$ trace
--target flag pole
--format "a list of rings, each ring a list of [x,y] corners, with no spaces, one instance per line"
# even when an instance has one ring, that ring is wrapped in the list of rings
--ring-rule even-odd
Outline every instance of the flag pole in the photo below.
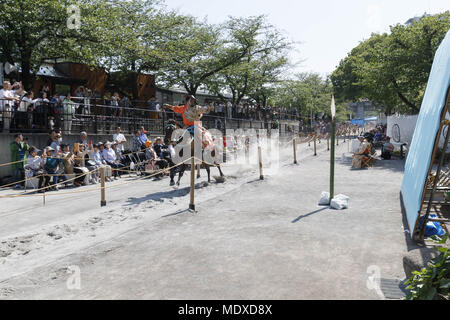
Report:
[[[331,201],[334,197],[334,179],[335,159],[335,145],[336,147],[335,140],[336,122],[336,118],[335,103],[334,96],[332,97],[331,110],[331,142],[330,163],[330,203],[332,202]]]

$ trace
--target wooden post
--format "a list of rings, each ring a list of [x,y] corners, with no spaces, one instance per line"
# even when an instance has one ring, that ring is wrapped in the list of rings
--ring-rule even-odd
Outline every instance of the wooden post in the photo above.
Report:
[[[100,169],[101,181],[101,207],[107,206],[106,205],[106,201],[105,190],[106,192],[105,185],[105,169],[106,169],[103,165]]]
[[[314,135],[314,156],[317,156],[317,146],[316,139],[316,135]]]
[[[293,140],[293,144],[294,160],[294,164],[295,164],[299,163],[297,162],[296,147],[296,138],[294,138]]]
[[[263,169],[262,159],[262,155],[261,146],[258,146],[258,152],[259,162],[260,176],[260,180],[264,180]]]
[[[194,139],[192,139],[191,144],[191,179],[190,184],[190,200],[189,209],[195,211],[195,168],[194,149]]]
[[[45,191],[46,193],[46,184],[45,169],[43,172],[43,189],[44,187],[43,192],[43,206],[45,206],[46,202]]]

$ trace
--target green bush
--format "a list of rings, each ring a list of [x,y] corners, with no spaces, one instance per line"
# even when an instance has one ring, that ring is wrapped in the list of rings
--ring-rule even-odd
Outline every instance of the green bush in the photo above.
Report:
[[[434,259],[429,263],[427,268],[425,268],[420,271],[414,271],[412,276],[405,284],[410,285],[407,287],[408,293],[405,300],[450,300],[450,249],[448,248],[441,247],[437,249],[440,251],[440,255]],[[448,234],[442,237],[433,237],[434,241],[439,244],[444,245],[447,241],[449,237]]]

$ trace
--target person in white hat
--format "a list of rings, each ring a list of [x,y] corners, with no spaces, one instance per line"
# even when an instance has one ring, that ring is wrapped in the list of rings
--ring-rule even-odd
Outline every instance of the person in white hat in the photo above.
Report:
[[[42,163],[42,159],[36,154],[41,151],[35,147],[32,146],[28,151],[29,153],[27,160],[27,163],[24,168],[29,171],[27,173],[27,178],[39,175],[42,173],[41,167]]]

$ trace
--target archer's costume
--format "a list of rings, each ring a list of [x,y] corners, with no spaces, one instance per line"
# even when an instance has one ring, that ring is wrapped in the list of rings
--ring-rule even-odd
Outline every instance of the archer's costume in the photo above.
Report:
[[[369,160],[369,157],[371,149],[371,145],[365,139],[360,145],[356,153],[354,154],[352,164],[352,168],[356,169],[360,169],[362,168],[364,163]]]
[[[205,113],[211,112],[211,107],[204,107],[197,105],[191,107],[187,104],[183,106],[176,106],[172,107],[174,112],[182,115],[183,121],[185,125],[187,130],[191,133],[192,136],[196,136],[195,133],[197,133],[197,137],[202,137],[202,145],[204,149],[211,147],[214,145],[212,137],[210,133],[202,126],[201,119]]]

